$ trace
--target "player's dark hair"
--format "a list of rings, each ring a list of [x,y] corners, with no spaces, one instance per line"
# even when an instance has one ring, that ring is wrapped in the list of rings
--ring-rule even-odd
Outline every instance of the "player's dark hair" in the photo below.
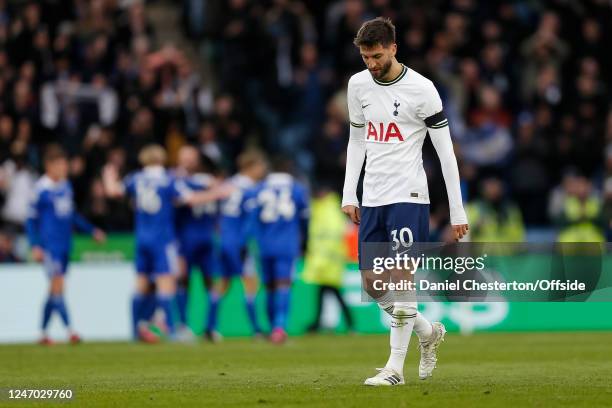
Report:
[[[188,147],[195,150],[198,155],[199,163],[197,171],[207,173],[216,174],[220,171],[217,165],[210,157],[206,155],[199,149],[197,145],[192,143],[188,143],[182,147]]]
[[[389,18],[377,17],[377,18],[364,22],[358,31],[354,40],[355,46],[373,47],[379,44],[386,47],[396,42],[396,34],[395,27]]]
[[[43,158],[43,163],[49,163],[55,161],[59,159],[67,159],[67,155],[63,148],[59,145],[54,143],[55,144],[50,144],[45,148],[45,152]]]
[[[271,167],[272,171],[284,173],[293,174],[294,170],[294,163],[292,159],[288,157],[282,155],[278,155],[273,157],[271,161]]]

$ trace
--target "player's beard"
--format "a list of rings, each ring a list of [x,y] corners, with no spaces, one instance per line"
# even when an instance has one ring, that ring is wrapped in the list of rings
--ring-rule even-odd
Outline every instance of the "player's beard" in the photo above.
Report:
[[[390,58],[382,67],[377,74],[372,73],[372,71],[370,71],[371,74],[375,79],[380,80],[386,76],[389,72],[391,68],[392,64],[392,60]]]

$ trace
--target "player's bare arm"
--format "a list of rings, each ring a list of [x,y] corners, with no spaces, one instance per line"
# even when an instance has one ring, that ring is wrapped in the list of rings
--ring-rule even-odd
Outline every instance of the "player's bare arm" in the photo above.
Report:
[[[188,194],[184,201],[186,205],[194,206],[201,205],[220,200],[227,198],[237,189],[229,183],[222,183],[207,190],[199,192],[192,192]]]
[[[102,180],[104,188],[106,195],[110,198],[119,198],[123,196],[125,192],[122,184],[119,178],[119,171],[115,166],[111,164],[107,164],[103,169],[102,174]]]

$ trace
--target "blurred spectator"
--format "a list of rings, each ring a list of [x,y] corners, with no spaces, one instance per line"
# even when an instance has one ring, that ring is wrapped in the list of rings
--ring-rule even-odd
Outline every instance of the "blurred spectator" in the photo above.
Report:
[[[258,74],[264,75],[263,81],[267,82],[274,77],[275,66],[262,66],[265,64],[250,64],[259,57],[261,61],[274,61],[273,46],[268,40],[262,27],[265,23],[255,15],[254,7],[249,0],[231,0],[223,3],[224,7],[220,7],[216,20],[212,18],[214,35],[219,41],[218,45],[219,53],[215,61],[218,68],[218,72],[221,88],[230,92],[240,92],[246,81]]]
[[[132,119],[126,136],[123,141],[123,146],[128,154],[127,158],[127,162],[130,169],[138,168],[138,153],[144,146],[155,143],[154,122],[153,112],[149,108],[142,107],[136,111]]]
[[[570,192],[575,189],[577,176],[575,169],[568,169],[563,176],[561,183],[551,190],[548,205],[548,215],[551,222],[558,224],[563,215],[565,202]]]
[[[219,165],[222,161],[222,153],[217,140],[216,131],[215,127],[210,122],[206,122],[201,125],[198,136],[198,143],[201,154],[217,165]]]
[[[294,70],[300,59],[300,50],[306,36],[307,24],[304,6],[300,2],[296,2],[288,0],[275,0],[271,4],[264,17],[266,30],[274,48],[274,57],[276,77],[276,82],[281,89],[288,88],[293,80]]]
[[[32,194],[37,177],[36,173],[29,167],[27,159],[27,144],[17,139],[12,145],[10,149],[11,158],[4,161],[0,166],[0,190],[5,197],[2,209],[2,218],[5,224],[11,225],[15,231],[22,231],[28,215],[29,201]]]
[[[226,94],[218,97],[215,102],[214,113],[212,119],[216,126],[216,131],[223,155],[226,160],[226,167],[232,167],[236,159],[245,146],[246,138],[245,120],[236,105],[234,98],[230,95]]]
[[[22,262],[22,260],[16,256],[14,249],[13,241],[11,235],[4,231],[0,231],[0,263],[7,263]]]
[[[338,7],[329,7],[327,17],[328,21],[326,43],[330,48],[330,55],[332,56],[334,65],[340,77],[345,77],[364,69],[363,63],[358,51],[354,48],[353,41],[356,33],[363,22],[376,16],[367,9],[366,4],[364,0],[341,0],[336,2]]]
[[[508,163],[513,146],[513,140],[510,132],[511,116],[503,107],[499,91],[491,86],[482,86],[479,93],[479,104],[469,115],[468,129],[459,141],[462,148],[463,156],[466,161],[485,168],[498,168],[505,167]]]
[[[549,184],[548,165],[549,148],[546,140],[541,134],[537,134],[533,118],[528,114],[524,114],[519,118],[518,131],[514,159],[514,163],[511,169],[511,180],[513,187],[513,195],[522,211],[525,223],[531,225],[546,225],[548,220],[546,212],[547,202],[547,189]]]
[[[496,178],[489,178],[482,181],[481,194],[481,198],[472,202],[467,205],[467,212],[470,223],[470,229],[469,234],[471,242],[510,242],[514,243],[519,242],[523,242],[525,238],[525,230],[521,213],[518,207],[508,198],[501,181]]]
[[[109,128],[102,128],[96,125],[92,125],[88,130],[83,141],[82,148],[86,163],[87,179],[89,180],[96,175],[106,162],[107,155],[115,142],[115,136],[113,131]]]
[[[87,129],[91,123],[99,123],[103,125],[112,125],[116,119],[118,107],[118,102],[116,93],[106,85],[106,79],[102,76],[97,76],[94,85],[83,84],[77,80],[69,81],[61,81],[45,84],[41,92],[42,106],[41,118],[44,126],[61,134],[64,148],[72,155],[79,151]]]
[[[10,157],[10,147],[12,143],[14,135],[14,126],[13,121],[11,117],[7,115],[2,115],[0,118],[0,162],[2,162]]]
[[[540,22],[535,33],[526,39],[521,46],[521,51],[525,64],[522,70],[523,74],[522,79],[523,95],[526,100],[531,100],[533,97],[533,90],[538,89],[536,85],[538,76],[542,74],[542,70],[547,69],[551,75],[556,75],[561,68],[564,61],[568,56],[569,52],[568,45],[560,38],[561,26],[561,22],[557,14],[551,11],[546,11],[541,17]],[[560,102],[561,94],[551,98],[548,102],[552,104]]]
[[[332,116],[323,124],[322,134],[319,138],[314,148],[315,153],[319,159],[316,168],[316,179],[323,180],[336,191],[341,191],[344,180],[344,170],[346,166],[346,149],[348,138],[348,130],[344,124]]]

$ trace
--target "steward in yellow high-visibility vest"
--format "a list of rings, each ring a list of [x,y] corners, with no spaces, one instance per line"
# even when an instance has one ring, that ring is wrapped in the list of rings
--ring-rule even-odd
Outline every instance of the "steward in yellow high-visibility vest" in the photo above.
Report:
[[[565,201],[561,221],[566,227],[561,230],[558,239],[559,242],[605,242],[605,238],[599,225],[602,214],[602,204],[600,198],[596,196],[590,196],[583,200],[575,196],[568,196]]]
[[[304,281],[318,286],[315,316],[313,323],[308,327],[308,331],[315,332],[320,328],[320,320],[324,293],[330,293],[337,299],[345,319],[349,331],[353,331],[353,320],[340,291],[347,262],[347,247],[345,239],[345,235],[347,228],[347,220],[341,209],[341,201],[339,195],[322,187],[311,201],[311,215],[309,227],[309,235],[308,248],[305,260],[303,277]]]
[[[335,193],[329,193],[319,198],[314,198],[311,203],[311,216],[309,226],[308,250],[305,259],[305,268],[303,276],[304,280],[310,283],[340,287],[342,283],[342,276],[346,267],[346,247],[344,237],[347,226],[346,218],[340,209],[340,197]]]

